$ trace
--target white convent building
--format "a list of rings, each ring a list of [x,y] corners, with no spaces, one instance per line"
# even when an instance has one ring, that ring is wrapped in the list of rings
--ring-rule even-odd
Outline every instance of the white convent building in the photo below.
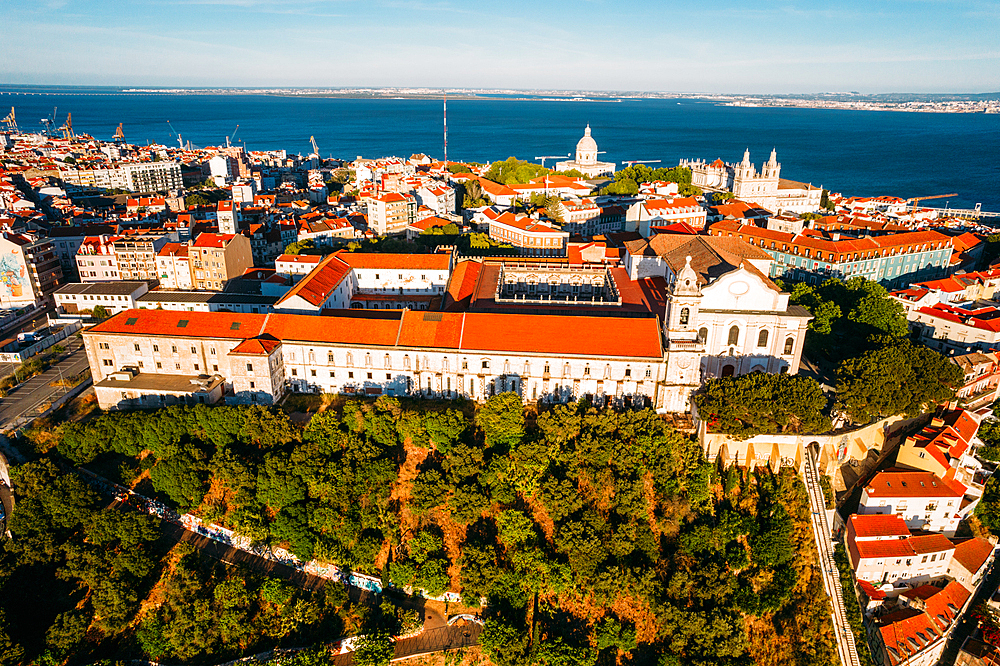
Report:
[[[385,395],[482,400],[504,391],[516,392],[526,401],[562,402],[587,397],[601,405],[647,405],[663,412],[688,412],[692,394],[708,379],[758,372],[797,373],[810,315],[769,279],[771,255],[734,237],[661,234],[627,242],[623,266],[586,269],[588,280],[601,277],[602,302],[522,296],[520,305],[494,311],[413,309],[351,310],[348,298],[330,300],[352,269],[346,264],[313,287],[302,277],[311,295],[287,311],[262,314],[134,309],[122,312],[82,332],[98,399],[102,409],[153,407],[179,402],[213,404],[220,402],[274,404],[287,392],[315,392],[370,396]],[[537,266],[521,269],[526,285],[542,276],[554,288],[574,270]],[[365,264],[352,270],[389,272],[379,264],[389,255],[348,253]],[[409,255],[409,267],[435,281],[439,275],[417,261],[437,255]],[[447,294],[464,289],[469,263],[448,280]],[[495,279],[515,288],[520,278],[503,266]],[[625,309],[624,301],[638,298],[649,306],[647,311]],[[386,296],[397,309],[410,296]],[[445,255],[440,275],[453,273]],[[502,301],[499,286],[485,290]],[[405,270],[392,262],[392,276]]]
[[[787,212],[798,213],[813,212],[821,208],[822,188],[808,184],[780,178],[781,165],[776,158],[776,150],[772,150],[769,159],[759,172],[750,160],[750,151],[746,149],[741,163],[725,163],[720,158],[711,163],[700,160],[681,160],[678,166],[690,168],[692,175],[692,185],[707,191],[730,192],[739,200],[755,204],[772,212]]]
[[[576,159],[558,162],[555,167],[557,171],[577,170],[589,178],[613,174],[617,164],[598,161],[597,157],[599,152],[597,145],[591,134],[591,129],[588,123],[583,136],[576,146]]]

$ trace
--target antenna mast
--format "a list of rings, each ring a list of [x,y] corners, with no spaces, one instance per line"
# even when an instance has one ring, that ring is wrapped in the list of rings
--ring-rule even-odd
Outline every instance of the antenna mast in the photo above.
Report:
[[[447,147],[447,93],[445,89],[443,100],[443,108],[444,116],[443,114],[444,124],[444,160],[446,171],[448,166]]]

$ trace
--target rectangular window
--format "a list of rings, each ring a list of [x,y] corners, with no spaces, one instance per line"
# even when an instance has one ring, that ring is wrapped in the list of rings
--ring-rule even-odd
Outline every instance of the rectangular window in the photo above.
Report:
[[[353,379],[354,377],[354,373],[352,372],[350,372],[348,373],[349,379]]]
[[[153,351],[155,352],[159,352],[159,348],[158,345],[154,344],[153,347]]]
[[[216,371],[216,373],[219,369],[218,365],[213,365],[212,367],[213,371]]]
[[[249,381],[249,387],[250,389],[254,389],[255,387],[255,382],[251,381],[250,383]]]
[[[139,352],[140,351],[140,347],[139,343],[134,343],[134,347],[135,351]]]
[[[247,371],[253,371],[253,367],[252,363],[247,363],[246,366]]]
[[[101,363],[105,366],[113,366],[113,361],[109,359],[103,359]]]
[[[189,349],[191,349],[191,354],[197,354],[197,350],[196,347],[193,346]]]
[[[194,370],[196,371],[200,370],[200,367],[198,363],[194,364]]]
[[[317,375],[317,371],[314,369],[311,370],[311,375],[312,377],[316,377]]]
[[[160,362],[156,362],[156,368],[158,369],[162,369],[162,363]]]
[[[291,370],[291,375],[293,376],[297,376],[297,369],[292,368],[294,369]]]

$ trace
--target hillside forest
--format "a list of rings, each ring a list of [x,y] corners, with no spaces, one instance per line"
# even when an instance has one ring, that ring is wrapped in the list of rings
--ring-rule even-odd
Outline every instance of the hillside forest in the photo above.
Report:
[[[31,433],[36,460],[12,469],[20,497],[9,527],[15,537],[0,550],[0,653],[5,663],[91,663],[99,659],[148,658],[171,664],[212,664],[278,645],[304,645],[364,631],[399,633],[414,620],[391,605],[358,608],[337,583],[313,593],[212,560],[186,546],[164,547],[156,519],[112,509],[72,469],[79,466],[263,543],[286,546],[303,560],[315,558],[381,577],[385,585],[459,594],[485,617],[481,648],[496,666],[605,664],[810,666],[837,663],[828,605],[816,565],[805,487],[792,471],[721,469],[704,458],[696,439],[674,430],[654,412],[599,410],[584,402],[526,411],[515,394],[500,394],[483,404],[396,400],[326,402],[307,421],[261,407],[172,407],[150,412],[104,413],[84,422],[55,424]]]

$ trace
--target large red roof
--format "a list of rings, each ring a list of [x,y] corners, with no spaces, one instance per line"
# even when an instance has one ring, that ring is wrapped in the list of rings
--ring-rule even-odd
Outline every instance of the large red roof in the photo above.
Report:
[[[395,347],[424,347],[479,352],[550,354],[554,356],[574,355],[615,358],[663,359],[658,319],[652,318],[629,318],[483,313],[442,313],[406,310],[401,313],[377,311],[345,311],[337,316],[278,314],[263,315],[214,312],[190,312],[140,309],[122,312],[91,328],[87,332],[132,335],[159,335],[176,337],[246,339],[266,334],[279,341],[288,341]]]

